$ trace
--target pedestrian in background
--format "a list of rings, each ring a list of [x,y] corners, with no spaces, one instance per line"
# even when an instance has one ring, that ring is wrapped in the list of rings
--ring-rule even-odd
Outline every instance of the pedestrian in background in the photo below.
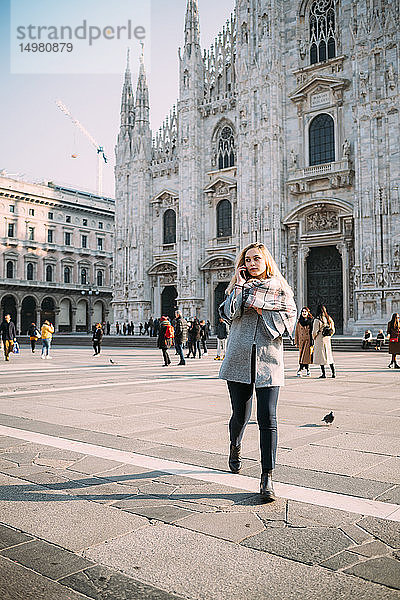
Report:
[[[94,356],[99,355],[101,351],[101,347],[103,336],[103,331],[102,327],[100,323],[96,323],[95,330],[93,334],[92,341],[94,352]]]
[[[35,352],[36,342],[41,336],[41,334],[37,327],[35,323],[31,323],[28,330],[28,335],[30,340],[31,350],[33,354]]]
[[[229,425],[230,440],[229,465],[232,472],[237,473],[241,467],[241,441],[251,414],[253,392],[255,387],[257,399],[257,418],[260,435],[261,467],[260,494],[264,500],[271,501],[275,499],[272,477],[276,459],[277,443],[277,420],[276,413],[280,387],[284,384],[283,341],[282,337],[286,330],[290,336],[295,328],[297,313],[292,290],[280,272],[268,249],[261,243],[252,243],[243,249],[237,258],[235,273],[227,289],[228,296],[221,308],[221,314],[231,325],[225,358],[220,369],[219,378],[226,379],[232,406],[232,414]]]
[[[208,327],[205,321],[206,320],[201,320],[200,323],[200,340],[203,350],[204,355],[208,354],[207,341],[209,337]]]
[[[302,377],[302,371],[305,369],[307,378],[311,376],[309,366],[312,362],[313,340],[312,334],[313,318],[311,311],[308,307],[303,307],[301,311],[299,319],[296,326],[294,341],[299,350],[299,368],[297,372],[297,377]]]
[[[162,350],[164,361],[164,366],[168,366],[172,363],[168,354],[168,349],[172,346],[174,339],[174,331],[172,326],[167,316],[162,316],[160,320],[160,326],[157,343],[158,348]]]
[[[187,346],[188,352],[186,356],[186,358],[190,358],[192,353],[193,354],[192,358],[194,358],[194,351],[193,332],[193,328],[194,318],[191,318],[188,322],[188,335]]]
[[[184,365],[186,364],[183,352],[183,346],[187,340],[188,332],[188,326],[186,321],[181,315],[180,311],[175,311],[175,348],[177,353],[180,357],[180,361],[177,365]]]
[[[108,336],[110,335],[111,325],[109,321],[107,321],[106,326],[106,335]]]
[[[392,357],[392,360],[388,366],[390,369],[393,365],[393,368],[398,369],[400,368],[396,361],[396,355],[400,353],[400,318],[398,313],[393,313],[392,317],[389,323],[388,322],[387,332],[389,339],[389,348],[388,350]]]
[[[368,349],[371,347],[372,341],[372,333],[370,330],[366,330],[362,341],[362,349]]]
[[[9,361],[9,355],[13,353],[14,342],[16,342],[16,331],[15,324],[13,323],[9,314],[4,315],[4,320],[0,327],[2,341],[5,361]]]
[[[41,359],[51,359],[50,353],[50,349],[53,335],[54,331],[54,326],[46,319],[41,328],[42,348]]]
[[[193,354],[193,358],[196,358],[196,351],[198,351],[199,359],[201,358],[201,350],[200,346],[201,334],[201,328],[200,323],[197,317],[195,317],[193,321],[192,328],[192,334]]]
[[[329,315],[325,306],[320,304],[317,309],[316,317],[314,321],[312,334],[314,341],[314,353],[313,358],[314,364],[320,365],[321,370],[321,374],[320,378],[326,378],[325,366],[329,364],[331,370],[332,378],[336,378],[335,368],[332,351],[331,342],[331,337],[335,332],[334,321]]]
[[[380,329],[376,337],[376,342],[375,349],[379,351],[381,350],[383,346],[385,341],[385,337],[382,329]]]
[[[116,323],[116,334],[119,335],[120,333],[120,325],[118,321]]]
[[[216,328],[217,342],[217,355],[213,360],[223,360],[225,355],[226,341],[228,337],[229,329],[227,323],[221,318],[220,318]]]
[[[152,335],[153,337],[157,337],[159,333],[160,329],[160,319],[156,318],[154,321],[153,326],[153,331]]]
[[[153,336],[154,322],[153,317],[151,316],[148,322],[148,333],[151,338]]]

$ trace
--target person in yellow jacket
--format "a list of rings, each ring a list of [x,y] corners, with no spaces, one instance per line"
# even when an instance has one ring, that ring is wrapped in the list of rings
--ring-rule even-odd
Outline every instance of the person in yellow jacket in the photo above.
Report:
[[[50,352],[51,343],[52,339],[52,336],[54,332],[54,327],[47,319],[43,324],[41,328],[42,350],[41,359],[51,359]]]

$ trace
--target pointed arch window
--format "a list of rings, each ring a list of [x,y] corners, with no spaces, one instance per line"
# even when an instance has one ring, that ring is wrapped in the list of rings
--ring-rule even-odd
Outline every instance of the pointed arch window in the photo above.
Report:
[[[234,166],[235,162],[235,155],[234,136],[232,128],[229,126],[224,126],[219,134],[217,150],[218,160],[218,169],[222,169]]]
[[[33,263],[28,263],[27,266],[26,270],[27,280],[32,281],[34,278],[34,267]]]
[[[330,115],[322,113],[316,116],[311,122],[309,129],[309,151],[310,165],[317,165],[335,161],[334,124],[333,118]]]
[[[217,208],[217,237],[230,237],[232,234],[232,206],[230,201],[226,199],[219,201]]]
[[[309,22],[310,64],[314,64],[328,60],[336,56],[337,42],[336,27],[335,0],[314,0],[311,5],[309,15]]]
[[[176,244],[176,215],[175,210],[169,209],[165,211],[163,219],[163,244],[167,245],[168,244]]]
[[[65,266],[67,267],[64,267],[64,283],[68,284],[71,283],[71,269],[69,266]]]
[[[97,286],[102,288],[104,280],[104,275],[103,271],[99,270],[98,272],[97,270]]]

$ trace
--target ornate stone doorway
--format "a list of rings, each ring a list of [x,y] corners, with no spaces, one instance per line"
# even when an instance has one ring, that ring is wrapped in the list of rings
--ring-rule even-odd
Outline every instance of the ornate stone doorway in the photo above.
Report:
[[[327,307],[327,312],[334,318],[336,333],[343,334],[343,273],[342,258],[337,248],[333,246],[319,246],[311,248],[306,260],[307,280],[307,304],[315,316],[318,304],[321,303]]]
[[[161,297],[161,310],[162,316],[168,316],[172,320],[175,316],[174,314],[177,307],[176,299],[179,295],[175,286],[166,286],[162,292]]]

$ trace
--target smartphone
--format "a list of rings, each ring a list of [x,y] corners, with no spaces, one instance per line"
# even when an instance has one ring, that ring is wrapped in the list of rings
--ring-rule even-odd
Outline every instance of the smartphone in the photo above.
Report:
[[[243,277],[247,280],[250,278],[250,274],[246,267],[244,266],[242,266],[240,270]]]

